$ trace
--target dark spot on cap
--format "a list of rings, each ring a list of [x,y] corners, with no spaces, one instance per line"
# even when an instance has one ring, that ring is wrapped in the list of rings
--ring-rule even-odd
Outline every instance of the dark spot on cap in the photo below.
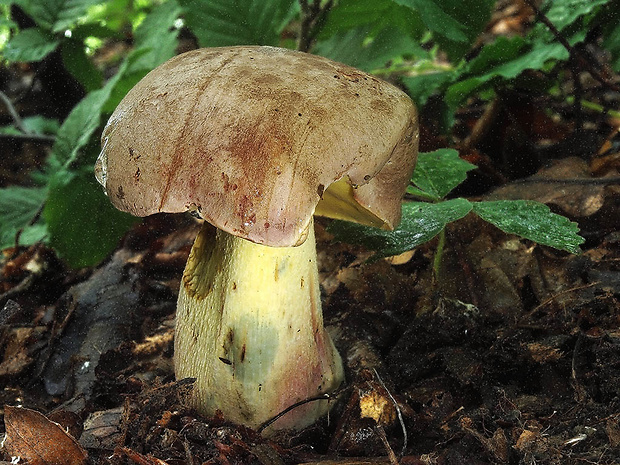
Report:
[[[138,168],[134,174],[134,177],[135,181],[139,181],[140,177],[140,168]]]
[[[321,199],[323,198],[323,194],[325,190],[325,186],[323,184],[319,184],[317,189],[317,193]]]
[[[122,187],[123,186],[119,186],[117,191],[117,195],[116,195],[118,199],[123,200],[125,197],[124,191]]]
[[[246,346],[247,345],[243,344],[240,355],[240,362],[243,362],[245,358],[246,352]]]
[[[228,365],[232,365],[232,362],[229,360],[225,358],[221,357],[219,357],[220,361],[221,361],[225,364]]]
[[[365,175],[364,178],[365,181],[369,181],[372,177],[371,175]]]
[[[264,224],[264,228],[267,229],[270,227],[270,223],[269,222],[265,222]]]

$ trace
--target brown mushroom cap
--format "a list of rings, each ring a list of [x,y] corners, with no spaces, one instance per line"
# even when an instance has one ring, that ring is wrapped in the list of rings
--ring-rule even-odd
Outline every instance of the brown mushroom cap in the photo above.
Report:
[[[400,221],[400,201],[413,169],[417,152],[417,118],[415,109],[409,97],[394,86],[353,68],[313,55],[274,47],[238,46],[195,50],[175,57],[152,71],[129,92],[112,115],[102,135],[103,150],[98,161],[98,171],[111,201],[118,208],[140,217],[155,213],[193,210],[216,227],[254,242],[275,246],[289,246],[300,242],[313,213],[353,220],[368,224],[392,229]],[[344,197],[345,209],[319,204],[329,186],[341,179],[345,180],[331,197]]]

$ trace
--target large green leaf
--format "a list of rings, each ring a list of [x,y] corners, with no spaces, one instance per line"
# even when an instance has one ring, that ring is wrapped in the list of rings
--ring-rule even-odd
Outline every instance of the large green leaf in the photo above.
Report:
[[[14,245],[17,233],[21,231],[19,243],[25,245],[29,245],[43,239],[46,235],[46,227],[41,222],[37,221],[37,217],[45,200],[47,192],[46,188],[40,187],[31,187],[12,186],[0,189],[0,250]]]
[[[61,32],[73,26],[79,19],[85,15],[89,7],[101,1],[99,0],[16,0],[15,3],[22,7],[27,14],[41,27],[56,32]]]
[[[420,58],[428,54],[418,45],[415,39],[395,28],[390,27],[382,30],[371,39],[367,40],[369,33],[368,27],[360,27],[344,33],[338,33],[316,44],[313,53],[350,65],[368,72],[385,67],[390,61],[405,55],[413,54]]]
[[[534,201],[518,200],[504,200],[502,201],[493,201],[477,202],[473,204],[474,212],[486,221],[490,222],[506,233],[515,234],[541,244],[574,253],[581,253],[580,246],[585,240],[577,234],[579,230],[577,224],[562,216],[552,213],[546,205]]]
[[[117,244],[120,238],[137,219],[119,211],[113,207],[94,178],[91,169],[78,173],[59,172],[51,179],[49,193],[43,213],[50,234],[49,243],[72,267],[76,268],[94,265],[103,259]]]
[[[200,45],[205,47],[239,45],[278,45],[280,33],[285,25],[291,20],[298,7],[295,0],[179,0],[185,11],[185,24],[196,36]]]
[[[380,257],[396,255],[412,249],[432,239],[444,229],[447,224],[462,218],[472,210],[472,204],[465,199],[460,198],[437,203],[407,202],[402,206],[402,219],[400,225],[393,231],[387,231],[343,221],[335,221],[329,226],[328,231],[333,234],[337,240],[345,242],[363,245],[367,248],[376,252],[375,257]]]
[[[392,0],[340,0],[330,11],[324,26],[321,31],[320,38],[324,39],[338,33],[342,35],[353,29],[364,27],[372,34],[387,27],[399,30],[403,33],[416,38],[421,39],[426,30],[418,12],[407,7],[396,3]]]
[[[5,46],[3,51],[4,59],[10,62],[34,62],[42,59],[57,48],[60,41],[51,34],[37,27],[33,27],[18,32]]]
[[[466,161],[461,159],[457,151],[453,149],[440,149],[433,152],[419,154],[415,170],[412,177],[412,183],[424,193],[429,194],[437,200],[441,199],[445,196],[465,180],[467,176],[467,172],[475,168],[475,166]],[[407,189],[411,194],[418,194],[413,189]]]

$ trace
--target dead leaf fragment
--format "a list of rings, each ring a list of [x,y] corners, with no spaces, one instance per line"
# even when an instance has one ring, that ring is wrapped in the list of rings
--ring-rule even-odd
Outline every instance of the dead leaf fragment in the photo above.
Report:
[[[61,426],[49,420],[42,414],[34,410],[18,407],[5,406],[5,420],[6,438],[4,444],[4,449],[7,454],[13,457],[19,457],[33,465],[81,465],[87,462],[87,453],[77,442],[73,437],[63,430]]]

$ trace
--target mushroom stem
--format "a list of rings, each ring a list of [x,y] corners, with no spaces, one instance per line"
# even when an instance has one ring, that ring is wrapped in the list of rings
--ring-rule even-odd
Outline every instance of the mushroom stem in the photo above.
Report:
[[[296,402],[335,390],[344,379],[341,359],[323,325],[313,223],[311,221],[306,242],[296,247],[267,247],[236,237],[205,223],[194,244],[183,277],[178,301],[175,343],[175,369],[177,378],[196,378],[193,394],[193,405],[203,414],[211,416],[220,410],[226,419],[252,427],[257,427]],[[294,409],[275,422],[273,429],[299,429],[311,424],[329,409],[328,401],[314,401]]]

